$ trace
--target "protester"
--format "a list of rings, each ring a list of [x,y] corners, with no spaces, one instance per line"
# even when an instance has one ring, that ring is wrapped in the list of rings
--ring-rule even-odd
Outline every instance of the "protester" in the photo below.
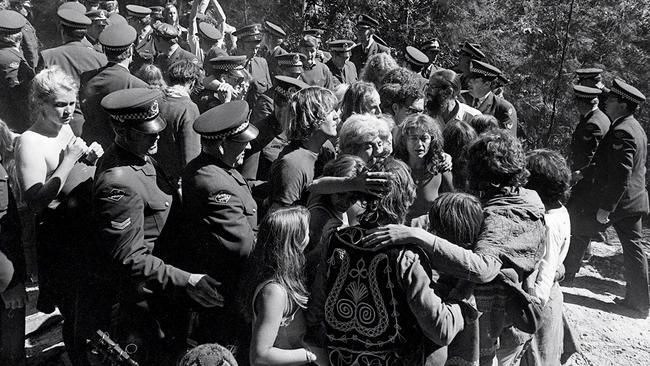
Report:
[[[443,141],[442,134],[438,125],[431,117],[422,114],[409,116],[398,129],[395,144],[395,157],[402,160],[409,166],[412,177],[416,185],[416,197],[409,209],[405,222],[410,225],[425,228],[429,227],[427,215],[433,201],[443,192],[450,192],[454,190],[451,171],[444,171]]]
[[[304,272],[305,257],[303,252],[309,241],[309,214],[306,208],[298,206],[278,209],[264,219],[261,224],[258,239],[258,243],[247,264],[247,270],[244,279],[242,307],[246,316],[252,323],[252,337],[250,351],[250,360],[252,365],[294,365],[300,363],[316,362],[316,355],[303,346],[303,337],[306,330],[303,312],[307,305],[308,293],[304,283]]]
[[[477,138],[477,134],[470,124],[462,121],[455,120],[447,124],[443,129],[444,151],[451,156],[452,164],[452,173],[455,190],[467,191],[467,172],[465,168],[466,157],[465,154],[468,145]]]
[[[341,119],[344,123],[352,114],[360,114],[369,113],[377,116],[381,115],[380,98],[376,88],[372,83],[360,81],[352,84],[350,86],[344,94],[340,109],[341,109]]]
[[[383,84],[383,79],[386,74],[392,70],[400,67],[390,54],[384,52],[371,56],[368,60],[365,66],[360,73],[360,80],[373,83],[377,89],[380,89]]]
[[[393,173],[394,179],[390,180],[390,191],[384,195],[366,198],[369,209],[360,216],[360,225],[339,230],[324,244],[320,270],[312,289],[307,318],[309,335],[308,340],[318,347],[318,357],[324,357],[334,364],[351,360],[363,360],[364,364],[381,364],[444,365],[446,357],[446,347],[463,328],[467,319],[476,319],[478,312],[461,299],[445,303],[431,287],[431,274],[425,254],[417,249],[413,250],[402,247],[390,248],[362,247],[363,240],[373,228],[392,223],[403,223],[409,208],[415,197],[415,187],[405,164],[392,158],[388,158],[374,168],[383,171]],[[365,288],[371,288],[372,292],[358,293]]]

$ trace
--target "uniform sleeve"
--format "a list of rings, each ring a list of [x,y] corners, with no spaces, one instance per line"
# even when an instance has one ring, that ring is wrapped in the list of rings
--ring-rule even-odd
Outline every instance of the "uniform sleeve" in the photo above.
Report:
[[[4,253],[0,251],[0,292],[4,292],[8,288],[14,274],[14,269],[13,264],[7,257]]]
[[[144,278],[161,284],[163,288],[169,284],[183,287],[187,285],[190,274],[173,266],[166,264],[159,258],[151,254],[151,249],[145,244],[144,229],[144,214],[145,204],[141,196],[130,187],[122,184],[99,184],[96,190],[94,198],[94,205],[95,215],[102,244],[107,248],[114,262],[121,266],[131,277]]]
[[[325,74],[326,83],[325,81],[325,88],[332,90],[334,90],[340,83],[333,75],[329,68],[325,65],[323,69]]]
[[[602,139],[604,134],[601,128],[595,123],[587,123],[582,131],[576,131],[577,135],[575,138],[575,146],[572,146],[572,170],[575,171],[582,170],[588,166],[592,159],[599,143]]]
[[[39,42],[35,30],[31,24],[27,23],[23,28],[22,32],[23,36],[21,47],[24,56],[27,62],[31,68],[35,68],[37,66],[38,58],[39,46]]]
[[[226,190],[222,190],[212,194],[209,198],[207,219],[209,222],[211,236],[229,250],[230,252],[237,253],[242,257],[248,256],[252,250],[255,240],[255,236],[254,229],[251,227],[247,218],[247,214],[254,215],[255,212],[246,213],[243,200],[232,192]]]
[[[397,269],[401,285],[406,294],[407,302],[419,325],[425,335],[436,344],[445,346],[450,344],[453,339],[464,327],[464,319],[461,307],[458,303],[444,303],[431,287],[431,280],[420,263],[419,256],[408,250],[402,250],[398,258]]]
[[[608,151],[608,158],[609,165],[603,168],[608,169],[608,179],[605,187],[602,188],[600,196],[599,208],[609,212],[614,211],[627,188],[631,176],[634,163],[634,157],[637,148],[633,136],[622,130],[612,131],[613,135],[611,141],[608,138],[607,145],[603,147]]]

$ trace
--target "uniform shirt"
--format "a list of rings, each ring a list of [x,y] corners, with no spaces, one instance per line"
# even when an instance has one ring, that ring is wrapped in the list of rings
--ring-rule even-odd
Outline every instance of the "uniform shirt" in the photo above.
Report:
[[[194,259],[198,270],[209,275],[223,284],[218,292],[224,295],[228,306],[234,305],[233,296],[239,284],[239,275],[245,259],[252,250],[256,239],[257,225],[257,206],[252,196],[251,191],[245,180],[235,168],[226,167],[214,157],[202,152],[185,167],[182,177],[182,190],[185,225],[188,229],[187,242],[193,249],[189,252]]]
[[[371,40],[367,48],[362,44],[357,44],[351,51],[351,55],[350,60],[355,66],[357,70],[362,70],[366,63],[369,58],[374,55],[378,53],[390,53],[390,49],[387,47],[379,44],[373,40]]]
[[[596,108],[581,117],[572,135],[570,146],[571,167],[572,171],[578,171],[587,167],[591,161],[593,157],[598,145],[609,129],[610,123],[608,116],[599,109]]]
[[[251,89],[255,94],[259,95],[265,92],[272,87],[272,80],[269,72],[269,68],[267,62],[264,58],[260,57],[254,57],[249,59],[246,67],[251,75],[252,79],[251,85]]]
[[[174,64],[180,61],[184,60],[188,60],[193,63],[198,64],[198,58],[193,54],[183,49],[177,44],[172,47],[171,51],[168,55],[163,54],[159,54],[155,59],[155,65],[159,67],[164,76],[167,76],[169,67]]]
[[[182,169],[193,159],[199,155],[201,147],[200,137],[193,129],[193,124],[196,119],[200,115],[198,107],[192,102],[188,93],[177,87],[171,86],[164,91],[165,94],[160,104],[160,116],[167,122],[167,126],[160,134],[160,138],[158,142],[158,151],[156,155],[156,159],[161,165],[165,167],[166,171],[173,182],[177,182],[182,173]]]
[[[289,53],[280,46],[276,46],[274,49],[266,54],[265,58],[267,62],[270,74],[271,77],[275,76],[277,72],[277,65],[278,65],[276,57],[277,56]]]
[[[344,68],[340,69],[334,64],[332,60],[329,60],[326,64],[332,74],[338,81],[340,83],[350,84],[357,81],[358,77],[357,70],[354,64],[348,60],[345,63]]]
[[[300,76],[300,79],[310,86],[318,86],[330,89],[333,89],[337,84],[338,86],[338,81],[335,79],[327,66],[319,61],[315,60],[313,65],[309,66],[305,64],[303,67],[304,71]]]
[[[152,253],[159,240],[167,222],[171,207],[174,202],[175,188],[160,169],[154,166],[150,158],[142,159],[113,143],[108,149],[100,161],[96,172],[93,193],[93,214],[100,237],[102,247],[107,249],[113,267],[117,269],[120,276],[115,282],[131,279],[137,282],[146,282],[150,290],[153,286],[165,288],[170,285],[185,287],[188,283],[190,273],[168,264]],[[131,285],[120,290],[134,290]],[[177,224],[169,223],[174,231]]]
[[[145,88],[149,85],[137,77],[130,74],[129,70],[124,66],[117,63],[111,62],[106,66],[83,75],[80,91],[81,104],[81,108],[86,118],[82,135],[83,138],[87,143],[98,142],[105,148],[111,145],[114,139],[114,133],[110,121],[110,117],[100,105],[102,99],[107,95],[115,91],[130,88]]]
[[[30,125],[29,118],[27,114],[27,100],[29,83],[34,76],[34,71],[24,58],[19,49],[13,48],[0,48],[0,119],[4,120],[10,128],[19,133],[21,133],[28,129]]]
[[[593,158],[592,163],[584,174],[584,179],[593,180],[591,197],[598,203],[598,208],[611,212],[610,218],[640,214],[646,214],[648,210],[648,196],[645,185],[646,162],[647,152],[647,138],[644,130],[632,114],[618,119],[613,122],[609,130],[600,143]]]
[[[500,128],[510,130],[516,137],[517,127],[517,115],[515,110],[511,103],[504,99],[496,96],[491,91],[482,98],[473,98],[468,93],[466,96],[466,101],[474,108],[478,110],[483,114],[495,116],[494,117],[498,120]]]

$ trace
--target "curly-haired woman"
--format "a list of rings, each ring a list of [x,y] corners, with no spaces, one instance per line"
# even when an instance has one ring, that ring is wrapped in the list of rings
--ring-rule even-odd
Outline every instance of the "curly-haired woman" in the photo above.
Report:
[[[438,196],[440,192],[448,192],[453,191],[452,175],[450,171],[444,171],[443,143],[442,132],[433,118],[423,114],[408,116],[398,130],[396,138],[395,156],[405,162],[411,170],[411,175],[416,185],[416,198],[407,215],[407,222],[414,226],[426,228],[428,224],[426,218],[433,202]]]

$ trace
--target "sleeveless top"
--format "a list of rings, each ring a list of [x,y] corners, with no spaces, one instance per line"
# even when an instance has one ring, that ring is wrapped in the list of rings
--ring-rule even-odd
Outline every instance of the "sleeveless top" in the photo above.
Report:
[[[274,343],[274,347],[285,349],[295,349],[303,347],[303,337],[306,330],[306,326],[303,309],[299,307],[291,314],[286,314],[288,309],[285,309],[281,323]],[[257,316],[255,309],[255,304],[256,298],[260,291],[267,285],[271,283],[277,283],[272,280],[268,280],[258,285],[253,295],[252,301],[253,311],[253,324],[255,323]],[[280,285],[283,289],[286,295],[286,289]],[[288,296],[287,297],[287,301],[289,301]]]

